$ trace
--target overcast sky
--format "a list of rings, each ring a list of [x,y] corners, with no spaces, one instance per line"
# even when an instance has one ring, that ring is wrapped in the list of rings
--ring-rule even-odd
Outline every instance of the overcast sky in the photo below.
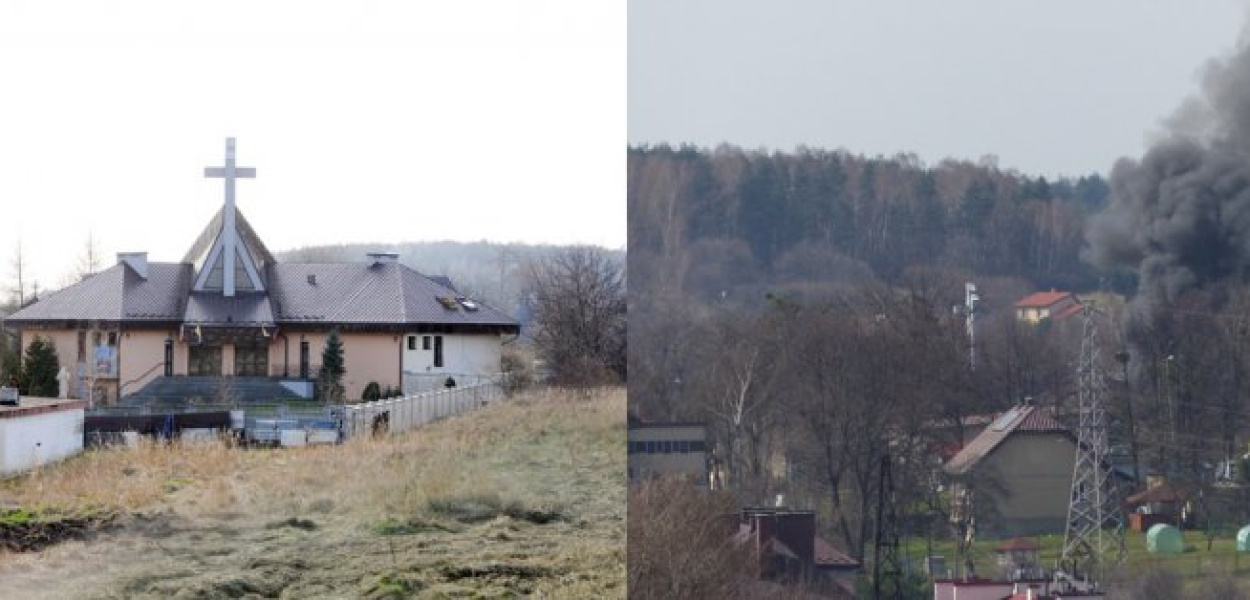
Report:
[[[238,139],[238,163],[258,168],[258,178],[238,183],[238,205],[272,251],[316,244],[440,240],[595,244],[622,249],[626,243],[623,145],[625,141],[626,8],[624,0],[477,0],[462,2],[220,0],[207,3],[148,1],[5,2],[0,7],[0,74],[0,287],[11,287],[13,255],[20,239],[29,270],[44,289],[60,284],[82,254],[90,232],[110,265],[118,251],[148,251],[152,260],[178,261],[223,201],[222,181],[203,179],[203,167],[221,165],[227,135]]]
[[[855,2],[847,0],[633,0],[629,1],[628,136],[631,144],[688,143],[709,147],[725,142],[744,147],[787,151],[801,145],[879,156],[913,151],[928,165],[949,157],[974,160],[996,154],[1000,166],[1034,175],[1077,175],[1108,171],[1117,156],[1139,156],[1164,119],[1194,90],[1202,64],[1233,49],[1246,16],[1246,0],[1106,0],[996,1],[974,0]]]

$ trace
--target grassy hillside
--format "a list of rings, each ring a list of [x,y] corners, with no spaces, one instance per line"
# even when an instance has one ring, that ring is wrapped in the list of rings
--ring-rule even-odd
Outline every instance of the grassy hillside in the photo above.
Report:
[[[67,541],[36,552],[0,553],[0,578],[15,597],[194,598],[239,597],[508,597],[531,594],[553,597],[625,597],[624,391],[618,389],[583,398],[544,391],[389,439],[354,441],[343,446],[288,450],[241,450],[219,444],[96,450],[28,476],[0,483],[0,504],[26,515],[116,515],[111,523],[85,541]]]

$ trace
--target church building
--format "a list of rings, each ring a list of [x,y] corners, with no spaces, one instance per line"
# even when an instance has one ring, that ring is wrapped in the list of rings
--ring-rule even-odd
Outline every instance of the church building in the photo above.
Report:
[[[225,203],[180,262],[153,262],[142,252],[119,254],[117,264],[37,301],[5,319],[6,326],[19,329],[23,349],[38,335],[52,340],[70,377],[68,396],[106,404],[132,395],[162,380],[232,376],[232,380],[269,379],[301,395],[310,396],[329,332],[337,329],[343,344],[346,372],[343,381],[348,399],[359,399],[369,382],[410,393],[447,384],[449,377],[462,385],[500,372],[501,346],[519,335],[519,324],[504,313],[460,294],[446,278],[429,278],[399,263],[397,253],[370,253],[359,262],[334,264],[283,263],[276,260],[235,205],[235,180],[255,177],[255,168],[235,166],[234,138],[227,139],[225,166],[206,168],[205,176],[225,180]]]

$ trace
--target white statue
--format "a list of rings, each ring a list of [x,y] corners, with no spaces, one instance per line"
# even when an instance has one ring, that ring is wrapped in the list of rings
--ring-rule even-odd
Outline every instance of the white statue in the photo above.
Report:
[[[59,391],[59,398],[66,399],[69,397],[69,385],[70,373],[66,367],[62,366],[57,376]]]

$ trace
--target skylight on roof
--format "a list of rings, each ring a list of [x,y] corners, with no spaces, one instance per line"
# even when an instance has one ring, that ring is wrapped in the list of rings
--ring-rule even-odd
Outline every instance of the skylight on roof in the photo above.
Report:
[[[451,310],[458,310],[459,305],[455,298],[450,297],[446,296],[436,296],[437,301],[446,309]]]

